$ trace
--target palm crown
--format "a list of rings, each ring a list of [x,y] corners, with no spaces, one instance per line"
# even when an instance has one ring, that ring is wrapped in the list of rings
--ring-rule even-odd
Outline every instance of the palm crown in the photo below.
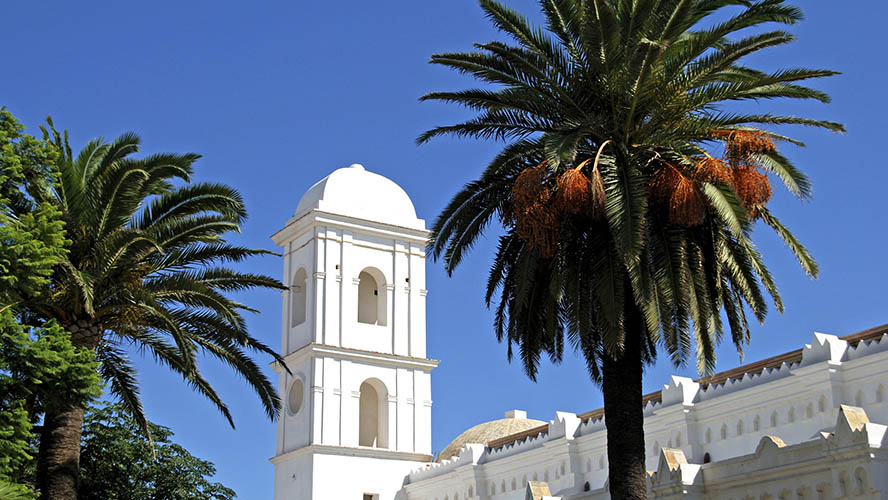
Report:
[[[62,211],[71,251],[54,272],[50,292],[28,303],[27,312],[43,319],[53,318],[70,331],[75,345],[95,349],[102,376],[144,427],[146,422],[139,396],[135,371],[126,354],[130,347],[152,354],[154,359],[180,374],[193,388],[211,401],[234,426],[228,408],[197,368],[198,354],[207,354],[231,366],[258,394],[268,416],[274,419],[280,402],[277,392],[247,352],[263,352],[280,359],[272,349],[248,334],[242,311],[253,311],[225,294],[255,288],[283,288],[277,280],[265,276],[237,272],[224,265],[268,252],[226,244],[224,235],[237,230],[247,216],[241,196],[229,186],[207,183],[190,183],[174,187],[173,182],[189,180],[197,154],[155,154],[136,159],[131,156],[139,150],[139,138],[127,133],[110,142],[94,139],[76,157],[60,134],[53,129],[45,132],[61,152],[58,181],[32,193],[35,198],[51,202]]]
[[[688,358],[695,344],[699,371],[707,372],[715,365],[714,347],[723,333],[722,310],[738,351],[749,337],[744,305],[761,321],[767,312],[762,286],[781,310],[783,305],[773,280],[751,238],[754,221],[761,220],[783,238],[810,276],[817,276],[817,265],[806,250],[766,207],[771,194],[769,173],[802,200],[811,196],[810,180],[777,150],[776,143],[802,143],[762,127],[789,123],[843,131],[841,124],[798,117],[726,111],[728,102],[778,98],[829,100],[827,95],[798,83],[835,74],[827,70],[789,69],[767,74],[740,63],[751,53],[792,41],[794,36],[782,30],[740,34],[765,23],[794,24],[802,13],[780,0],[540,0],[548,32],[533,26],[523,17],[493,0],[480,1],[489,19],[517,43],[479,43],[474,52],[435,54],[430,61],[466,73],[494,87],[427,94],[422,99],[456,103],[479,111],[477,117],[459,124],[434,128],[420,136],[419,143],[443,134],[508,141],[478,179],[466,185],[442,212],[434,226],[430,250],[452,272],[488,224],[498,216],[506,230],[500,241],[487,286],[488,305],[499,294],[495,322],[498,337],[518,346],[527,373],[533,378],[542,353],[559,360],[565,340],[584,353],[593,378],[599,381],[602,356],[620,356],[628,335],[641,335],[643,359],[653,359],[658,341],[678,364]],[[743,9],[722,21],[711,20],[727,6]]]

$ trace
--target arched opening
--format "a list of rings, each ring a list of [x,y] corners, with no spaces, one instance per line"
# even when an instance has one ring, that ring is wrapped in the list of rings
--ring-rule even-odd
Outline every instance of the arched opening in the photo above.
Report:
[[[760,429],[760,418],[757,414],[754,418],[753,423],[753,430],[755,431],[759,431]]]
[[[359,445],[378,448],[388,448],[388,410],[387,406],[388,394],[384,384],[375,379],[369,379],[360,385],[359,416]]]
[[[706,464],[711,462],[711,456],[709,452],[705,452],[703,458],[703,463]]]
[[[296,326],[305,322],[306,316],[307,288],[307,275],[304,268],[300,268],[295,274],[290,285],[291,303],[291,326]]]
[[[385,279],[381,272],[373,268],[366,268],[359,273],[358,296],[358,322],[362,323],[382,326],[386,325],[386,308]]]
[[[866,471],[862,467],[858,467],[855,471],[856,489],[856,495],[863,495],[868,491],[866,491],[868,486],[867,482],[867,478]]]
[[[590,488],[590,484],[587,480],[584,484],[583,491],[586,492],[590,491],[591,487]]]

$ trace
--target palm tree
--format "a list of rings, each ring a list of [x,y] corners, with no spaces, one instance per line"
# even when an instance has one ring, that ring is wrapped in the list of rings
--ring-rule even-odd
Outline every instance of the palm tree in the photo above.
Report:
[[[38,320],[55,320],[68,331],[75,346],[93,349],[108,387],[147,431],[147,423],[140,399],[136,372],[126,353],[132,348],[151,354],[155,360],[177,373],[196,391],[204,396],[234,425],[228,408],[198,369],[199,355],[211,355],[228,365],[255,390],[269,418],[275,419],[280,404],[275,389],[247,352],[264,352],[280,360],[273,350],[249,335],[241,311],[253,311],[225,294],[256,288],[279,289],[283,286],[272,277],[236,272],[225,265],[268,252],[227,244],[224,235],[238,229],[247,216],[240,193],[222,184],[188,183],[197,154],[160,154],[132,158],[139,150],[139,137],[129,132],[111,142],[94,139],[75,157],[67,143],[50,124],[51,132],[43,131],[60,152],[58,179],[52,183],[42,183],[30,193],[36,200],[49,201],[62,212],[69,244],[69,255],[54,269],[49,292],[22,305],[27,315]],[[81,430],[84,409],[79,407],[46,408],[37,463],[38,488],[46,500],[76,498]]]
[[[534,379],[542,354],[560,362],[565,344],[583,354],[592,379],[602,385],[607,429],[610,495],[616,499],[644,499],[646,485],[642,403],[642,371],[662,348],[678,366],[694,355],[700,373],[711,373],[715,362],[714,348],[727,330],[739,352],[749,339],[746,309],[762,322],[768,310],[763,290],[783,309],[775,283],[752,239],[753,225],[760,220],[784,239],[810,277],[819,271],[810,254],[768,208],[772,179],[779,179],[791,193],[804,200],[811,196],[810,180],[777,150],[776,143],[801,143],[764,127],[788,124],[843,130],[837,123],[790,116],[743,112],[744,101],[778,98],[829,100],[828,96],[798,82],[836,74],[825,70],[789,69],[768,73],[741,64],[745,56],[794,40],[788,32],[755,30],[765,23],[795,24],[802,13],[780,0],[540,0],[547,30],[540,29],[516,12],[492,0],[480,0],[487,17],[516,43],[493,42],[475,45],[475,52],[435,54],[430,61],[469,75],[493,87],[426,94],[422,99],[461,104],[479,113],[463,123],[435,128],[418,137],[419,144],[441,135],[503,140],[508,143],[477,178],[459,191],[434,223],[430,252],[451,274],[488,225],[498,219],[504,228],[486,286],[487,304],[495,303],[496,338],[507,341],[509,360],[515,345],[528,377]]]

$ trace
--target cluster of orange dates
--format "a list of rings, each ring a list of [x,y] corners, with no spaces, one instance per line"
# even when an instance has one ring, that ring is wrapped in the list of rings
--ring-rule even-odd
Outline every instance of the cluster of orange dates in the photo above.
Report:
[[[751,218],[758,217],[758,208],[771,198],[771,185],[756,160],[756,154],[771,151],[775,146],[770,137],[758,131],[727,131],[718,134],[725,142],[725,152],[722,158],[714,158],[706,154],[696,159],[692,168],[662,162],[651,178],[649,186],[651,198],[667,211],[670,222],[684,226],[694,226],[703,222],[706,212],[706,199],[701,189],[701,182],[718,183],[731,187]],[[590,163],[591,158],[555,177],[547,167],[547,162],[526,169],[519,174],[512,188],[511,213],[504,214],[505,224],[514,226],[517,234],[547,258],[553,256],[557,246],[562,217],[566,215],[581,215],[591,220],[604,219],[606,198],[605,187],[597,164],[583,172]]]

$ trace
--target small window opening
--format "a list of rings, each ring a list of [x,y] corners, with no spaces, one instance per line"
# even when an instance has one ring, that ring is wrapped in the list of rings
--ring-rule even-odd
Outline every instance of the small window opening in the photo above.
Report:
[[[704,453],[703,462],[704,464],[712,462],[711,461],[711,456],[709,452],[705,452],[707,453]]]
[[[305,270],[300,268],[295,274],[290,286],[291,302],[291,326],[295,327],[305,322],[306,318],[307,286],[307,275]]]
[[[362,383],[359,390],[360,394],[359,407],[359,446],[363,446],[379,448],[388,448],[388,412],[387,403],[388,395],[384,385],[377,380],[372,379]]]
[[[385,294],[380,294],[380,289],[385,286],[385,280],[381,273],[373,269],[369,268],[362,271],[359,275],[358,292],[358,322],[362,323],[382,326],[386,325],[386,298]]]

